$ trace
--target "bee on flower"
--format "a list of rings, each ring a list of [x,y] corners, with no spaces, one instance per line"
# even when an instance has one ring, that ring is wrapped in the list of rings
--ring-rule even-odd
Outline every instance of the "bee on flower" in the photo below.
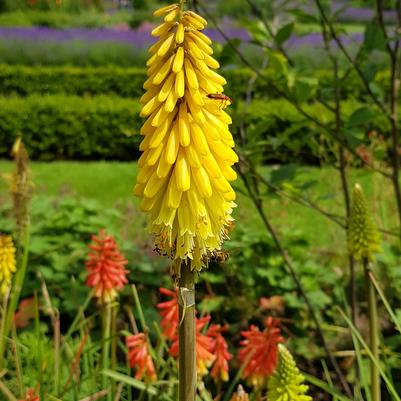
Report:
[[[148,77],[143,86],[146,91],[141,99],[142,107],[141,114],[146,120],[141,129],[143,137],[140,147],[142,154],[139,160],[139,172],[133,193],[142,198],[141,209],[149,214],[149,226],[154,235],[156,249],[172,258],[177,275],[182,261],[191,263],[191,269],[201,270],[209,253],[220,249],[228,228],[234,220],[231,216],[234,206],[235,194],[229,182],[236,179],[236,173],[232,167],[239,159],[233,149],[234,142],[228,126],[233,121],[223,108],[232,102],[222,91],[227,81],[215,71],[220,65],[212,56],[211,41],[202,31],[207,24],[206,20],[192,11],[185,11],[181,4],[172,4],[156,11],[153,15],[164,18],[164,22],[152,31],[152,35],[160,39],[148,49],[151,55],[147,63]]]

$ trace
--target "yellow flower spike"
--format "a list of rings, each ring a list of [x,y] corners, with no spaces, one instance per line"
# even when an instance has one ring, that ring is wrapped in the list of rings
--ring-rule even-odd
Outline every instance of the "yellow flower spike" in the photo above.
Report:
[[[233,220],[231,216],[234,206],[235,193],[229,182],[236,179],[236,174],[232,166],[239,159],[233,150],[234,142],[228,127],[232,119],[222,109],[230,104],[221,96],[226,80],[215,71],[220,65],[212,56],[211,40],[200,31],[207,25],[206,19],[191,11],[184,11],[177,3],[157,10],[154,15],[164,18],[163,22],[152,31],[152,35],[158,38],[157,42],[149,48],[150,57],[147,63],[147,79],[143,86],[146,92],[141,99],[141,116],[147,118],[140,131],[144,137],[139,148],[143,153],[138,162],[139,171],[134,193],[142,198],[141,209],[148,214],[150,231],[154,234],[156,248],[170,257],[177,273],[182,261],[191,262],[192,269],[200,269],[207,263],[207,255],[220,248],[227,236],[226,232]]]
[[[0,294],[5,294],[9,288],[11,284],[12,275],[16,270],[16,261],[15,257],[16,249],[14,246],[11,236],[5,235],[0,235]]]
[[[356,184],[353,191],[353,198],[351,208],[351,213],[347,236],[348,249],[351,254],[358,260],[365,258],[369,260],[373,260],[373,254],[379,251],[380,247],[379,233],[375,224],[369,212],[367,204],[361,186]]]

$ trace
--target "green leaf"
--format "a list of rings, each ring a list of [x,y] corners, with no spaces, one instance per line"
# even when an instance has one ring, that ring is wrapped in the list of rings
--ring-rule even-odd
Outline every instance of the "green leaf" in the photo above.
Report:
[[[383,32],[379,25],[375,22],[370,22],[366,27],[365,31],[364,40],[364,46],[367,51],[370,51],[374,49],[379,50],[385,50],[386,44],[386,40],[384,36]]]
[[[367,123],[371,121],[375,117],[376,113],[371,108],[366,106],[362,106],[354,111],[350,117],[348,121],[347,126],[351,128],[359,126]]]
[[[288,165],[283,165],[278,168],[273,170],[271,174],[271,182],[273,185],[277,185],[281,184],[285,181],[288,181],[294,179],[297,171],[297,167],[294,165],[290,164]]]
[[[214,296],[212,297],[205,297],[201,302],[199,305],[199,308],[202,312],[209,313],[213,312],[217,310],[221,307],[224,302],[225,298],[222,296]]]
[[[290,23],[285,25],[279,29],[275,37],[276,42],[278,45],[282,45],[285,41],[289,39],[293,31],[294,27],[294,23],[292,22]]]
[[[154,387],[152,385],[148,385],[143,382],[136,379],[128,376],[108,369],[104,369],[101,373],[101,374],[111,378],[119,382],[122,382],[127,384],[139,390],[146,391],[148,394],[153,395],[158,395],[158,390]]]

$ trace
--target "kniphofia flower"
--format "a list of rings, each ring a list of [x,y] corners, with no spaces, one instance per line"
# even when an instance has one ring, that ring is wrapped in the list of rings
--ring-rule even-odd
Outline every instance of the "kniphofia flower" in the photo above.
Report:
[[[280,335],[279,320],[268,317],[265,322],[265,329],[261,332],[259,328],[252,324],[249,330],[241,332],[241,335],[246,338],[239,343],[242,347],[239,352],[238,356],[241,363],[245,364],[243,375],[250,383],[256,387],[262,386],[266,380],[273,372],[277,365],[278,353],[278,344],[284,342],[284,338]]]
[[[312,398],[306,394],[308,386],[304,384],[304,377],[299,370],[291,354],[285,346],[281,344],[278,344],[279,360],[277,368],[268,381],[268,393],[267,397],[269,401],[312,401]]]
[[[11,284],[12,275],[16,270],[16,261],[15,257],[16,249],[14,246],[11,236],[7,235],[0,235],[0,294],[5,294],[9,288]]]
[[[203,334],[202,331],[205,326],[210,320],[210,316],[206,316],[199,319],[196,317],[196,357],[197,371],[198,377],[202,377],[208,373],[208,369],[216,358],[213,354],[213,351],[215,347],[215,339],[211,336],[207,334]],[[178,335],[176,335],[171,346],[169,351],[172,356],[177,357],[179,350],[179,344]]]
[[[26,393],[26,397],[18,401],[40,401],[40,396],[36,395],[35,394],[35,390],[32,388],[28,388]]]
[[[134,335],[126,337],[126,342],[128,350],[128,355],[130,366],[131,368],[135,368],[136,370],[135,378],[139,380],[143,379],[146,381],[152,381],[156,380],[156,373],[153,361],[149,351],[148,337],[143,333],[139,333]]]
[[[177,291],[172,291],[165,288],[160,288],[159,291],[163,294],[167,296],[171,297],[171,299],[167,301],[157,304],[157,307],[162,318],[161,325],[163,334],[167,339],[172,340],[176,338],[179,319],[179,309],[178,302]]]
[[[229,369],[228,363],[232,358],[232,354],[228,352],[228,346],[222,334],[227,328],[226,326],[222,327],[219,325],[212,324],[207,332],[207,336],[211,337],[215,339],[213,348],[212,349],[212,353],[214,354],[215,358],[211,371],[211,375],[215,381],[228,381],[229,377],[228,373]]]
[[[191,260],[192,269],[201,269],[208,254],[219,248],[227,235],[225,230],[233,220],[231,215],[236,195],[229,182],[236,179],[236,174],[231,166],[239,160],[233,149],[234,142],[228,127],[232,120],[223,109],[230,102],[222,93],[226,80],[214,71],[220,65],[212,56],[211,40],[201,32],[208,22],[192,11],[184,11],[178,3],[156,10],[155,16],[164,16],[164,22],[152,31],[152,35],[160,38],[149,50],[151,56],[147,63],[149,77],[144,84],[145,93],[141,99],[142,106],[141,116],[147,118],[141,129],[143,137],[140,148],[143,153],[138,161],[139,169],[134,193],[142,198],[141,209],[149,214],[149,227],[155,238],[156,248],[173,259],[177,271],[181,262]]]
[[[119,250],[114,238],[110,235],[106,234],[105,230],[101,229],[98,236],[92,236],[93,243],[89,245],[91,251],[88,256],[90,258],[86,262],[86,267],[88,274],[86,281],[86,285],[90,287],[94,287],[95,295],[101,304],[113,301],[117,296],[117,292],[123,289],[124,285],[128,282],[126,276],[129,272],[124,267],[128,262],[122,255]]]
[[[379,250],[379,234],[376,226],[369,212],[368,206],[362,191],[362,189],[358,183],[354,187],[350,221],[347,234],[348,249],[351,254],[358,260],[365,258],[369,260],[373,259],[373,254]]]

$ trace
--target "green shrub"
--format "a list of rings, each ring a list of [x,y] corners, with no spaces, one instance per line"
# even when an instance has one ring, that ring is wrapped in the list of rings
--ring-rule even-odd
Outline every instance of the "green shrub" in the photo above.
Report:
[[[21,134],[30,154],[33,159],[42,160],[69,159],[108,159],[131,160],[138,156],[139,129],[141,122],[138,115],[140,106],[137,102],[120,98],[102,96],[90,98],[59,96],[31,96],[27,98],[0,98],[0,157],[7,156],[16,137]]]
[[[124,97],[129,97],[136,98],[141,96],[143,92],[142,85],[146,78],[146,73],[143,69],[131,68],[124,69],[116,66],[92,68],[70,67],[66,66],[60,67],[34,67],[20,66],[0,65],[0,93],[5,94],[16,94],[24,96],[36,93],[45,94],[53,94],[60,93],[80,95],[91,95],[114,94]]]
[[[135,98],[140,97],[143,93],[142,85],[146,78],[146,71],[142,68],[129,67],[125,68],[114,66],[87,67],[69,66],[38,66],[32,67],[20,65],[0,65],[0,94],[14,94],[25,96],[36,93],[49,94],[63,93],[74,95],[96,95],[113,94],[123,97],[130,97]],[[284,82],[277,81],[274,72],[269,70],[265,71],[267,81],[258,78],[252,86],[248,85],[254,73],[247,68],[235,68],[221,71],[228,81],[225,91],[235,102],[246,98],[248,90],[254,99],[275,98],[275,94],[269,87],[268,82],[272,82],[284,90]],[[319,97],[328,100],[334,97],[332,85],[332,72],[325,70],[318,70],[313,74],[319,83],[318,87]],[[352,98],[364,100],[364,92],[358,77],[350,74],[341,89],[342,99]],[[389,72],[378,74],[371,87],[376,90],[381,90],[384,94],[389,88]]]
[[[55,11],[21,10],[0,14],[0,26],[15,27],[45,26],[59,29],[77,27],[81,27],[92,28],[112,26],[121,23],[128,23],[131,17],[131,13],[124,11],[120,11],[112,14],[95,12],[96,11],[87,11],[80,13],[74,13],[64,12],[59,10]]]
[[[26,98],[17,97],[0,98],[0,157],[7,156],[15,137],[21,133],[33,159],[40,160],[74,159],[81,160],[105,159],[114,160],[134,160],[139,156],[138,145],[141,138],[138,134],[143,120],[139,116],[140,105],[137,101],[111,96],[80,97],[61,95],[46,96],[32,95]],[[300,161],[314,164],[323,156],[332,155],[332,147],[329,143],[327,133],[300,113],[284,99],[259,99],[248,105],[238,100],[230,111],[233,117],[232,131],[245,152],[259,158],[262,163]],[[369,119],[349,127],[345,126],[343,133],[350,147],[356,148],[360,144],[367,143],[367,131],[374,129],[382,133],[388,132],[388,122],[384,116],[372,110]],[[334,126],[333,114],[317,103],[305,104],[301,106],[312,116],[333,128]],[[342,106],[343,118],[347,121],[356,110],[367,108],[363,104],[354,100],[344,101]],[[247,131],[247,142],[242,144],[240,140],[241,124]]]
[[[123,67],[144,66],[148,56],[146,49],[135,49],[130,43],[124,43],[104,41],[98,42],[92,42],[77,40],[71,40],[62,42],[52,41],[29,41],[22,39],[0,38],[0,59],[2,63],[14,65],[39,66],[62,66],[66,65],[83,66],[94,66],[117,65]]]

